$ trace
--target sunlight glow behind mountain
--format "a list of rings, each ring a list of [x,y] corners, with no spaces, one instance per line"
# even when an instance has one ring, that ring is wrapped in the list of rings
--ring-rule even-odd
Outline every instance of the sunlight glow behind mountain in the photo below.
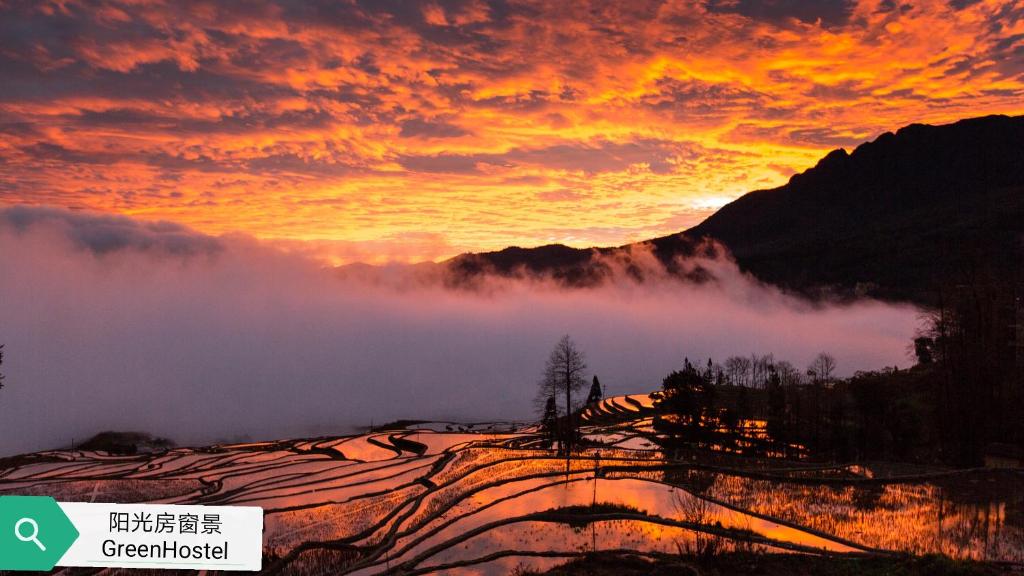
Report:
[[[0,9],[0,202],[81,208],[180,222],[210,235],[239,231],[325,255],[335,262],[436,260],[465,251],[560,242],[578,246],[623,244],[695,225],[721,204],[749,190],[779,185],[833,148],[851,146],[908,122],[940,123],[988,113],[1019,113],[1024,83],[1024,8],[1018,2],[925,0],[901,5],[890,1],[543,3],[512,1],[295,3],[260,0],[248,3],[104,2],[96,7],[71,2],[5,3]]]

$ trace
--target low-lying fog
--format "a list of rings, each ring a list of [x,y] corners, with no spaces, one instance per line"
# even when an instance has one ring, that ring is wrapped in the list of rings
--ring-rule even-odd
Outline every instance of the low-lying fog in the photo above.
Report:
[[[103,430],[141,430],[172,438],[180,444],[352,432],[352,428],[402,418],[478,421],[532,418],[532,400],[547,353],[562,334],[570,333],[611,395],[655,390],[667,372],[681,365],[683,357],[723,360],[732,354],[769,353],[803,367],[821,350],[836,356],[840,373],[909,363],[906,350],[918,321],[917,309],[866,301],[851,305],[814,307],[744,277],[730,261],[705,262],[720,280],[697,287],[668,278],[637,284],[622,279],[594,289],[563,289],[544,282],[492,280],[483,291],[450,291],[401,266],[389,268],[386,283],[326,269],[320,263],[241,236],[209,237],[176,225],[42,208],[13,207],[0,211],[0,341],[4,347],[5,388],[0,391],[0,455],[64,446]]]

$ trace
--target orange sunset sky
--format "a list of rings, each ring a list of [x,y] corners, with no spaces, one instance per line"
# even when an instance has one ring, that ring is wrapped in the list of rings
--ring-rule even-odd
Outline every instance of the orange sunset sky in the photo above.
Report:
[[[0,204],[50,205],[174,221],[211,234],[238,232],[316,252],[336,262],[436,260],[464,252],[558,242],[578,246],[621,244],[685,229],[745,191],[779,185],[833,148],[852,146],[912,122],[942,123],[992,113],[1021,114],[1024,91],[1024,2],[972,0],[761,1],[719,0],[680,2],[361,1],[108,2],[0,1]]]

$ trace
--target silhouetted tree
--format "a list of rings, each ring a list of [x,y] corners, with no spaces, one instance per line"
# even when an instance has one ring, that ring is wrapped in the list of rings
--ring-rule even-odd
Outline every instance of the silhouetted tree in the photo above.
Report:
[[[934,390],[938,398],[937,422],[933,425],[940,434],[946,461],[971,466],[980,464],[985,447],[991,443],[1014,442],[1024,445],[1024,426],[1021,406],[1024,402],[1024,364],[1019,363],[1015,329],[1021,303],[1017,294],[1024,293],[1024,286],[1014,286],[1011,281],[987,269],[982,256],[961,274],[962,282],[944,289],[939,307],[933,311],[926,330],[919,336],[929,339],[936,374]]]
[[[584,375],[586,368],[584,354],[577,348],[569,335],[565,335],[557,343],[548,358],[540,384],[541,392],[550,397],[557,393],[564,396],[566,417],[563,438],[563,446],[566,453],[571,452],[576,431],[573,415],[572,392],[580,389],[585,384]]]
[[[766,425],[769,436],[775,441],[785,443],[788,439],[787,407],[785,394],[780,375],[776,370],[771,370],[766,385],[768,400]]]
[[[603,397],[602,387],[601,386],[597,375],[594,374],[591,387],[586,402],[588,405],[595,404],[601,401]]]
[[[826,384],[830,382],[834,374],[836,367],[836,362],[834,357],[824,352],[818,354],[808,367],[807,372],[813,383],[818,384]]]
[[[846,390],[838,390],[833,396],[829,414],[830,422],[828,441],[831,449],[833,460],[844,462],[849,460],[852,456],[849,426],[847,422],[848,402]]]
[[[555,417],[550,426],[550,431],[554,436],[560,450],[562,439],[559,429],[558,412],[558,404],[557,399],[560,395],[560,389],[555,380],[542,377],[538,384],[538,389],[533,401],[535,411],[540,419],[543,427],[545,421],[549,413],[550,403],[553,399],[555,404],[554,411]]]
[[[546,439],[553,445],[558,441],[558,436],[557,432],[558,426],[558,414],[556,398],[553,395],[548,397],[545,407],[541,422],[541,430]]]
[[[848,384],[856,411],[856,442],[858,454],[866,458],[887,458],[892,439],[885,426],[887,408],[890,403],[890,391],[885,375],[879,372],[857,372]]]
[[[742,420],[749,420],[753,418],[753,411],[749,396],[750,394],[746,387],[740,387],[737,396],[737,417]]]
[[[3,362],[3,349],[4,345],[0,343],[0,366],[2,366]],[[5,377],[2,373],[1,371],[0,373],[0,389],[3,389],[4,386],[3,381]]]
[[[774,364],[774,372],[778,375],[780,385],[786,389],[801,385],[803,381],[800,371],[795,368],[789,361],[780,361]]]
[[[817,355],[807,368],[807,375],[810,381],[810,388],[802,403],[807,413],[799,413],[809,429],[808,442],[812,447],[819,448],[823,445],[825,420],[826,415],[825,389],[832,381],[836,365],[835,357],[823,352]]]
[[[670,444],[677,444],[683,442],[702,444],[710,441],[719,423],[719,415],[715,405],[715,392],[708,372],[700,372],[685,358],[683,370],[671,372],[663,381],[662,390],[654,405],[659,413],[654,420],[654,428],[667,436]]]
[[[720,410],[718,414],[718,419],[722,427],[726,429],[730,433],[729,440],[729,444],[732,448],[736,446],[736,440],[740,433],[740,419],[736,409],[725,407]]]
[[[734,356],[728,358],[725,363],[725,374],[730,383],[737,386],[752,386],[751,375],[751,359],[744,357]]]
[[[935,358],[934,351],[935,341],[931,338],[924,336],[917,336],[913,342],[914,354],[917,360],[918,364],[925,365],[929,365],[933,363]]]
[[[752,354],[750,359],[751,371],[751,385],[755,388],[761,389],[765,388],[770,369],[774,366],[774,358],[772,354],[768,354],[760,356],[756,354]]]

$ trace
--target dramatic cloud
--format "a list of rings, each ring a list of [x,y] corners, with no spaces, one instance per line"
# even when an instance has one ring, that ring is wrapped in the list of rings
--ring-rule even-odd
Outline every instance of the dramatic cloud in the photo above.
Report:
[[[63,209],[16,206],[0,210],[0,229],[16,233],[24,233],[31,229],[43,228],[57,231],[70,241],[74,247],[99,255],[130,249],[161,254],[189,255],[202,253],[213,254],[222,248],[221,242],[212,237],[198,234],[178,224],[169,222],[141,222],[125,217],[74,213]]]
[[[697,222],[707,211],[749,190],[777,185],[836,146],[848,146],[912,122],[940,123],[988,113],[1020,113],[1024,86],[1024,5],[1007,0],[842,0],[563,2],[475,0],[394,2],[253,0],[244,2],[24,1],[0,2],[0,202],[84,208],[182,222],[209,234],[241,231],[263,239],[316,240],[339,261],[353,256],[344,246],[373,242],[380,250],[360,255],[371,261],[436,259],[465,251],[561,241],[576,245],[609,244],[676,231]],[[431,238],[421,249],[407,240],[418,233]]]
[[[842,373],[907,363],[906,349],[917,322],[917,310],[871,302],[817,308],[752,281],[727,260],[700,261],[718,280],[697,287],[664,277],[638,285],[622,278],[595,289],[567,291],[541,281],[491,280],[478,292],[445,290],[437,265],[325,268],[313,260],[241,235],[210,237],[176,225],[48,209],[18,208],[0,211],[0,343],[5,343],[5,388],[0,394],[0,455],[71,444],[103,429],[141,429],[189,443],[244,437],[261,438],[346,432],[356,427],[398,418],[481,420],[529,418],[536,381],[550,347],[563,333],[573,334],[611,394],[656,390],[663,376],[684,359],[722,358],[733,353],[769,352],[803,366],[821,349],[835,353]]]

